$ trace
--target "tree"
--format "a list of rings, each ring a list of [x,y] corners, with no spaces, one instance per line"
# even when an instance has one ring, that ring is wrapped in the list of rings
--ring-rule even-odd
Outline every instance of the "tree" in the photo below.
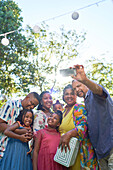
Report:
[[[37,87],[38,92],[42,92],[44,90],[51,89],[55,89],[60,90],[59,84],[57,80],[57,74],[60,67],[67,67],[69,61],[78,55],[77,47],[85,40],[85,33],[77,34],[75,30],[71,30],[67,31],[63,27],[57,32],[53,32],[49,31],[49,26],[44,23],[42,23],[41,29],[39,33],[34,33],[32,28],[29,26],[27,26],[26,30],[23,30],[22,27],[23,18],[21,16],[21,11],[16,3],[11,0],[5,0],[7,1],[2,0],[0,3],[0,17],[1,27],[0,34],[2,34],[11,31],[16,30],[18,31],[13,33],[6,35],[10,42],[8,46],[4,46],[0,43],[0,84],[1,94],[9,97],[16,93],[22,92],[25,93],[30,91],[31,87]]]
[[[106,58],[101,59],[97,59],[93,58],[93,59],[88,61],[88,63],[89,63],[87,67],[88,71],[87,74],[89,78],[93,80],[99,84],[103,85],[109,92],[112,98],[113,96],[113,63],[112,59],[109,59],[109,62],[104,59]]]
[[[8,34],[7,37],[8,38],[10,42],[8,46],[3,46],[0,42],[0,86],[1,94],[3,94],[7,96],[11,95],[20,91],[27,92],[29,91],[29,85],[32,84],[32,80],[33,70],[34,66],[29,60],[30,55],[36,55],[37,51],[34,45],[34,40],[29,38],[28,40],[25,35],[22,34],[23,31],[22,26],[23,19],[20,14],[21,14],[21,11],[18,6],[15,2],[11,0],[6,0],[8,1],[1,0],[0,3],[0,21],[1,25],[0,34],[1,34],[15,30],[18,30],[12,34]],[[0,37],[1,40],[4,37]]]
[[[46,89],[50,89],[52,90],[56,89],[56,91],[61,91],[61,89],[64,88],[60,86],[59,88],[59,83],[57,79],[57,75],[60,68],[64,68],[69,67],[69,61],[70,61],[78,55],[78,51],[77,49],[81,43],[83,43],[85,39],[85,35],[86,33],[77,34],[75,30],[70,30],[68,31],[63,28],[65,27],[60,28],[57,32],[52,31],[54,32],[49,31],[49,26],[44,23],[42,23],[40,31],[38,33],[34,33],[32,29],[28,25],[27,32],[29,32],[30,38],[34,39],[36,42],[37,49],[38,51],[38,55],[32,58],[33,62],[33,64],[35,64],[34,72],[35,72],[33,80],[35,86],[39,87],[40,91],[42,91]]]

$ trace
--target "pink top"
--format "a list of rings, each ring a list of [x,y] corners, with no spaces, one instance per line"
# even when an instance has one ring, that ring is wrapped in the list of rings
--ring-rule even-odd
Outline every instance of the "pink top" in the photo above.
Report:
[[[64,170],[65,168],[65,167],[61,165],[54,161],[54,156],[57,150],[58,144],[59,146],[60,138],[60,133],[55,130],[57,129],[51,129],[45,128],[43,129],[42,129],[36,132],[35,137],[38,138],[39,143],[40,147],[40,149],[38,155],[38,163],[37,167],[38,165],[38,170]]]

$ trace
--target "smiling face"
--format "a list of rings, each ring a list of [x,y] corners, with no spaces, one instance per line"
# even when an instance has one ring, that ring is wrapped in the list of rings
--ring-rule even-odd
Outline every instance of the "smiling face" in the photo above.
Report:
[[[55,129],[60,126],[60,118],[58,114],[52,113],[54,114],[52,114],[49,116],[47,121],[49,129],[50,128],[54,128]]]
[[[38,105],[39,103],[39,101],[32,95],[34,94],[29,94],[29,95],[25,97],[25,98],[22,102],[22,107],[25,109],[32,109]]]
[[[67,104],[69,106],[73,106],[76,102],[76,97],[77,97],[74,93],[74,91],[70,88],[69,88],[65,90],[64,95],[64,100]]]
[[[24,115],[23,116],[23,122],[26,127],[29,127],[32,123],[33,118],[33,114],[29,111]]]
[[[42,104],[44,110],[49,110],[51,107],[53,103],[51,95],[49,93],[45,93],[42,98],[41,104]]]
[[[85,98],[86,92],[87,94],[88,89],[85,85],[77,81],[73,81],[72,84],[72,86],[76,95],[79,97],[81,97]]]

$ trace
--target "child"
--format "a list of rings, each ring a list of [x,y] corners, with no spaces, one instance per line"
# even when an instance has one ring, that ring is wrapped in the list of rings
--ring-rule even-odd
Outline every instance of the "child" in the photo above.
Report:
[[[12,170],[23,170],[27,169],[28,170],[32,170],[32,164],[31,157],[28,151],[29,151],[28,140],[28,135],[24,134],[20,135],[15,133],[14,131],[19,128],[19,129],[28,128],[30,130],[33,123],[33,114],[32,110],[26,109],[25,109],[21,111],[19,115],[16,119],[16,122],[12,125],[7,128],[3,133],[9,137],[10,137],[7,145],[6,150],[2,159],[0,170],[7,170],[5,169]]]
[[[62,113],[61,111],[57,111],[56,113],[51,114],[47,121],[48,125],[48,127],[44,127],[46,128],[40,130],[36,132],[35,136],[35,140],[33,156],[33,170],[64,170],[67,168],[63,166],[54,161],[54,156],[57,150],[58,144],[59,146],[60,138],[60,132],[59,134],[58,129],[61,123],[62,119]]]
[[[53,111],[56,112],[58,110],[60,110],[62,113],[63,109],[63,104],[60,103],[58,99],[54,105],[53,103]]]

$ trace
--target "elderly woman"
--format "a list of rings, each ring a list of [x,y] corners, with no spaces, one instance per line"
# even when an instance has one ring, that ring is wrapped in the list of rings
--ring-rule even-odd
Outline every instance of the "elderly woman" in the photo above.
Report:
[[[72,136],[73,137],[77,137],[80,143],[80,149],[75,164],[71,167],[68,169],[73,170],[86,170],[84,169],[91,170],[97,170],[99,169],[95,153],[94,152],[91,142],[90,142],[88,133],[87,128],[87,113],[85,109],[84,105],[80,104],[76,104],[76,96],[72,87],[70,84],[66,86],[63,91],[63,99],[66,104],[67,104],[64,110],[63,114],[63,118],[62,123],[59,129],[62,134],[63,134],[60,141],[60,144],[62,148],[67,146],[69,149],[69,142]]]

